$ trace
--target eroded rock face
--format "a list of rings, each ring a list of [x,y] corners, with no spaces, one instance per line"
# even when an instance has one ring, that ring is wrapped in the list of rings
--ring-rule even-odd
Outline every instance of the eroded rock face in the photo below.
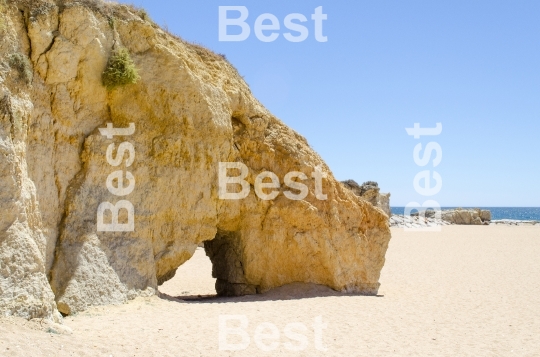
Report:
[[[294,282],[322,284],[341,291],[375,294],[390,236],[387,217],[338,183],[325,164],[301,137],[268,112],[252,95],[246,83],[222,57],[173,37],[125,6],[63,1],[62,7],[50,2],[12,1],[5,16],[8,25],[0,43],[3,69],[0,73],[1,124],[0,135],[0,313],[34,317],[53,317],[57,308],[65,315],[81,311],[92,305],[119,304],[137,296],[153,294],[159,285],[173,276],[177,268],[191,257],[202,241],[214,265],[217,292],[224,295],[253,294]],[[256,176],[263,171],[273,171],[281,181],[289,171],[304,172],[310,194],[298,201],[287,199],[282,193],[271,201],[260,200],[252,190],[244,200],[221,200],[218,195],[218,168],[220,162],[242,162],[250,169],[246,179],[252,187]],[[107,91],[100,79],[114,45],[128,48],[141,76],[139,83]],[[135,207],[133,232],[101,232],[97,230],[97,209],[102,202],[116,203],[126,199]],[[122,197],[112,194],[106,184],[108,176],[116,170],[132,174],[136,185],[131,193]],[[7,66],[10,53],[23,53],[30,58],[34,75],[31,85],[24,84],[16,70]],[[133,145],[135,157],[129,166],[124,159],[112,167],[105,155],[113,143],[113,158],[124,141]],[[109,123],[119,128],[136,127],[132,135],[105,137],[99,130]],[[312,174],[317,167],[326,175],[322,188],[327,200],[317,199]]]
[[[378,203],[378,207],[380,207],[387,215],[389,218],[392,214],[391,212],[390,199],[391,193],[381,193],[379,194]]]
[[[30,319],[43,316],[58,318],[53,294],[47,281],[45,263],[46,239],[42,230],[42,220],[34,183],[29,177],[26,159],[27,151],[27,138],[25,132],[24,117],[31,109],[31,104],[28,100],[11,98],[0,90],[0,238],[0,314],[5,315],[15,315]]]

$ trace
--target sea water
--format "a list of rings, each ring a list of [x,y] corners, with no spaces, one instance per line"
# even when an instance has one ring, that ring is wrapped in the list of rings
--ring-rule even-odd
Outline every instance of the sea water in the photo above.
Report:
[[[487,210],[491,211],[492,220],[499,220],[503,219],[514,220],[529,220],[540,221],[540,207],[460,207],[466,209],[472,209],[479,208],[483,210]],[[392,207],[391,210],[393,214],[400,215],[404,215],[404,207]],[[450,210],[458,207],[442,207],[442,210]]]

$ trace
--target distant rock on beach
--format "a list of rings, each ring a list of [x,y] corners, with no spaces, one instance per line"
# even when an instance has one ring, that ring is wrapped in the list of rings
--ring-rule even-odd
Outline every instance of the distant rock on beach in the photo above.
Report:
[[[393,214],[390,218],[390,226],[400,228],[420,228],[435,227],[440,226],[453,225],[453,223],[448,222],[441,219],[436,218],[432,216],[424,218],[425,217],[419,217],[419,215],[397,215]]]
[[[473,209],[464,209],[458,208],[453,210],[445,210],[441,211],[440,217],[436,217],[436,211],[428,209],[425,213],[425,217],[420,217],[419,212],[413,212],[410,216],[400,215],[393,215],[390,222],[391,226],[412,228],[419,227],[425,227],[441,225],[489,225],[491,220],[491,213],[489,210]]]
[[[372,204],[374,206],[382,209],[389,217],[391,216],[390,201],[391,193],[381,193],[377,182],[371,181],[364,182],[361,186],[356,181],[352,180],[346,180],[341,182],[354,193],[358,196],[361,197]]]
[[[473,209],[469,209],[465,210],[460,208],[453,210],[448,210],[442,211],[442,220],[455,224],[462,225],[487,225],[491,220],[491,213],[489,210]]]
[[[478,209],[468,209],[456,208],[458,209],[446,210],[441,211],[441,217],[437,218],[434,210],[426,210],[425,217],[420,217],[419,213],[415,212],[410,215],[392,215],[390,219],[390,224],[392,227],[415,228],[449,225],[504,225],[527,226],[540,226],[540,221],[527,221],[503,219],[504,220],[492,220],[491,211]]]

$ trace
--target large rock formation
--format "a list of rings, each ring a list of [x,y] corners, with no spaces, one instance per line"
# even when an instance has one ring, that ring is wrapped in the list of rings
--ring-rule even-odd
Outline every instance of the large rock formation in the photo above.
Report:
[[[154,294],[159,284],[173,277],[177,268],[190,258],[202,241],[213,263],[218,292],[225,295],[258,293],[293,282],[320,283],[340,291],[376,294],[390,236],[387,216],[337,183],[326,165],[304,139],[271,114],[252,95],[246,83],[223,57],[167,34],[132,7],[92,1],[17,1],[8,1],[1,15],[0,67],[0,314],[53,318],[57,309],[67,315],[94,305],[122,303],[137,296]],[[305,174],[309,192],[303,200],[291,200],[283,195],[287,188],[282,185],[278,198],[263,201],[252,191],[242,200],[222,200],[218,195],[219,162],[240,162],[248,167],[247,181],[252,187],[259,172],[273,171],[283,184],[284,176],[293,170]],[[139,83],[108,90],[102,84],[102,74],[113,49],[128,48],[141,77]],[[104,202],[115,204],[124,199],[134,206],[134,231],[118,232],[98,231],[98,208]],[[311,175],[318,168],[325,176],[321,183],[326,200],[316,193],[317,180]],[[105,135],[109,122],[116,128],[135,128],[120,135]],[[122,210],[117,225],[129,223],[129,210]],[[134,189],[117,189],[134,181]],[[102,224],[112,222],[109,210]]]

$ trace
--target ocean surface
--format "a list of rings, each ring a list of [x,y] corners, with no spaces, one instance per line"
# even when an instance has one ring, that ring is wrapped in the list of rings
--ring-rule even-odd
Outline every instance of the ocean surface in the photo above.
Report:
[[[531,220],[540,221],[540,207],[461,207],[464,209],[468,209],[479,208],[483,210],[490,210],[492,215],[492,220],[510,219],[511,220]],[[404,207],[391,207],[392,214],[404,215]],[[458,207],[442,207],[442,210],[454,209]]]

